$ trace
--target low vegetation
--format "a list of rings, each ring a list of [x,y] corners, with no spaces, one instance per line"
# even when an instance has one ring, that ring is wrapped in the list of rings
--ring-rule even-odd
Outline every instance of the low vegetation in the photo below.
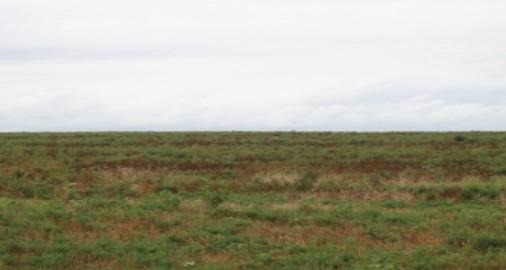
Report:
[[[309,133],[287,132],[257,133],[223,133],[0,133],[0,269],[329,269],[506,269],[506,133]]]

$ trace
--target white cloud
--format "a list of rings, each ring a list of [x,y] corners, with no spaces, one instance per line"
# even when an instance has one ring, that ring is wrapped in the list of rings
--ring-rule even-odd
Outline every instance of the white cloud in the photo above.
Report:
[[[0,5],[0,131],[31,130],[348,130],[452,130],[471,129],[506,130],[506,18],[506,2],[493,0],[485,2],[474,0],[452,1],[332,1],[328,0],[190,1],[179,2],[161,1],[65,1],[5,0]]]

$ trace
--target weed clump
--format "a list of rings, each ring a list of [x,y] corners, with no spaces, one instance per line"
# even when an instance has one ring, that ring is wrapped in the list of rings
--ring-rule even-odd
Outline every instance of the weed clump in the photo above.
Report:
[[[502,236],[479,236],[475,241],[473,247],[476,250],[482,251],[486,251],[496,249],[506,249],[506,237]]]
[[[495,171],[495,174],[498,175],[506,175],[506,167],[502,168],[500,168]]]
[[[449,244],[451,246],[460,248],[466,245],[469,241],[469,236],[467,231],[459,231],[449,235],[447,238],[447,244]]]
[[[310,191],[313,187],[317,181],[318,177],[315,173],[311,172],[306,172],[305,174],[294,182],[294,189],[297,191]]]
[[[497,199],[501,193],[501,188],[495,185],[480,183],[464,183],[460,184],[438,184],[424,185],[411,188],[411,191],[416,195],[422,195],[427,201],[442,199],[448,200],[449,199],[459,201],[484,201]]]
[[[209,201],[209,206],[210,206],[214,208],[218,206],[223,202],[225,201],[225,200],[222,195],[215,193],[214,193],[210,196]]]
[[[487,199],[492,200],[498,198],[501,192],[497,189],[492,187],[484,186],[471,185],[463,188],[462,191],[461,195],[464,201],[465,200]]]

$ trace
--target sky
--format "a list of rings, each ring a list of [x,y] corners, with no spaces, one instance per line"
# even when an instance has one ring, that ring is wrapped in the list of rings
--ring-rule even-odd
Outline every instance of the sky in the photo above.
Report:
[[[506,130],[506,0],[496,0],[206,0],[165,1],[161,0],[134,1],[130,0],[1,0],[0,5],[0,131],[197,131],[238,130],[267,131],[271,130],[390,131]]]

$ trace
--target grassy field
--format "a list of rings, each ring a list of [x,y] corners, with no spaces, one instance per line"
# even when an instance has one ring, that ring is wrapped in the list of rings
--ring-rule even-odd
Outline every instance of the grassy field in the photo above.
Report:
[[[232,133],[0,133],[0,269],[358,269],[506,269],[506,133]]]

